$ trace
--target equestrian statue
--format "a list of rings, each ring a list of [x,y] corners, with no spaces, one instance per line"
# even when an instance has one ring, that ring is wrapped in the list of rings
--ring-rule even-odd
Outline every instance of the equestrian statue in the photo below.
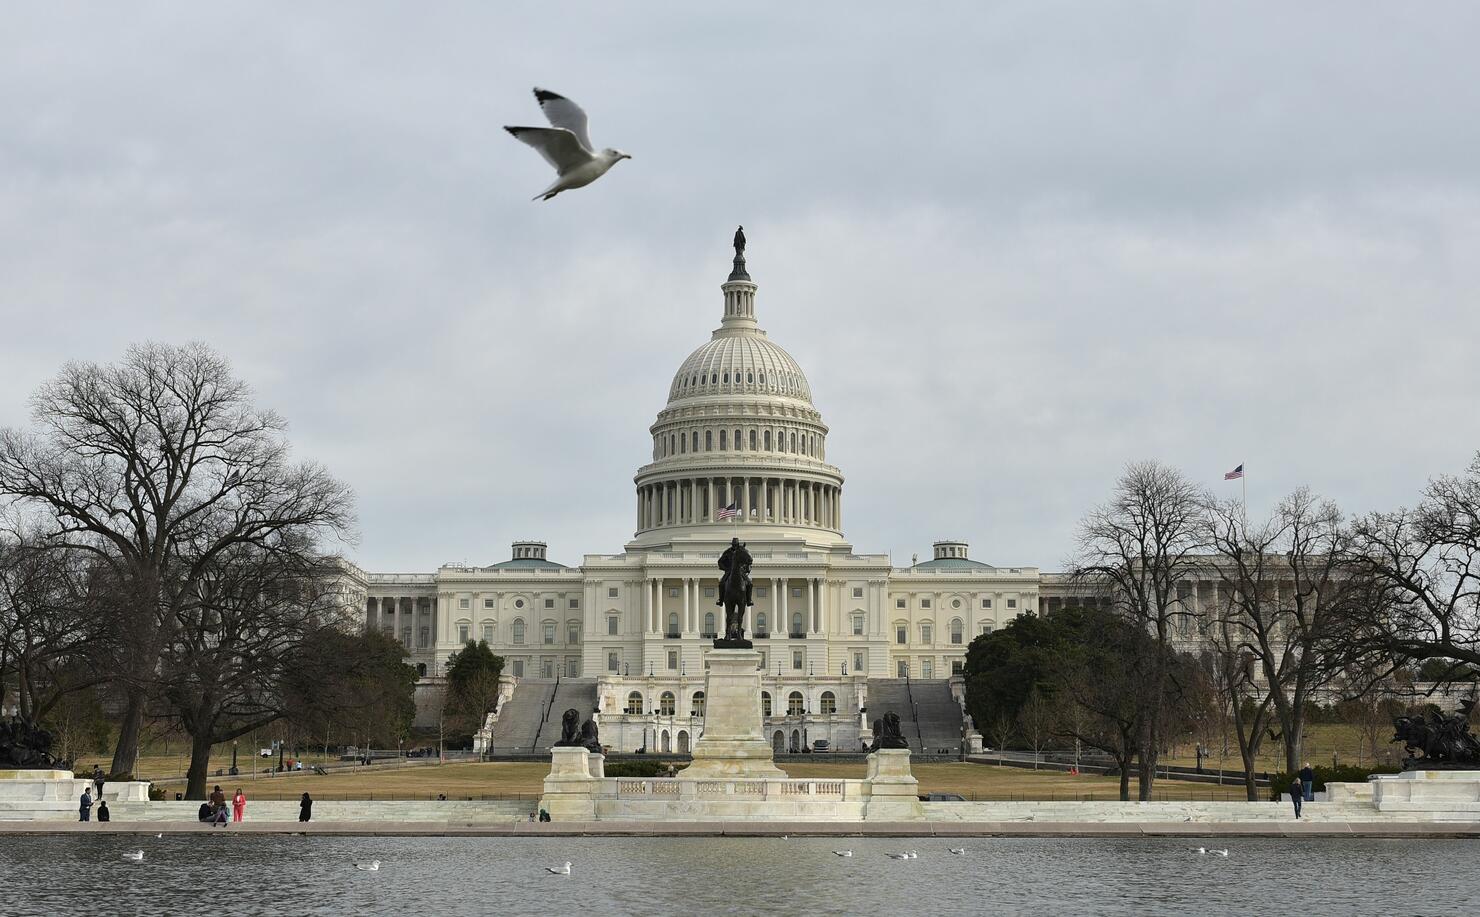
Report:
[[[746,609],[753,605],[752,596],[753,586],[750,575],[753,559],[743,543],[736,537],[718,559],[718,565],[724,572],[720,579],[717,604],[725,608],[725,627],[723,637],[715,639],[715,648],[748,649],[753,645],[746,639],[744,624]]]

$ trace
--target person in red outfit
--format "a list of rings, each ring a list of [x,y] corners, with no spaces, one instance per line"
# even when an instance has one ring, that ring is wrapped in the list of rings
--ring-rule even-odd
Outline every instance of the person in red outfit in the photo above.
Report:
[[[243,822],[246,803],[246,798],[241,788],[237,788],[236,792],[232,799],[233,822]]]

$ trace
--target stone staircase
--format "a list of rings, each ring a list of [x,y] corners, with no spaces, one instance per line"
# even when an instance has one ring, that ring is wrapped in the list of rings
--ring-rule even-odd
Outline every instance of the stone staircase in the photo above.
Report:
[[[548,708],[548,715],[534,743],[534,750],[541,752],[548,750],[561,736],[563,714],[568,709],[577,709],[582,723],[589,718],[596,707],[598,696],[598,686],[595,679],[565,679],[560,681]]]
[[[962,716],[959,705],[951,693],[948,680],[927,681],[895,679],[869,679],[866,704],[870,723],[888,712],[895,712],[900,718],[902,735],[909,744],[911,751],[920,754],[938,754],[943,747],[947,755],[960,753]]]
[[[488,750],[493,753],[528,752],[536,749],[543,719],[556,693],[556,680],[523,678],[510,696],[502,705],[491,730]]]
[[[916,728],[924,753],[960,754],[961,749],[961,733],[963,718],[960,705],[951,692],[948,680],[910,680],[909,693],[915,704]]]

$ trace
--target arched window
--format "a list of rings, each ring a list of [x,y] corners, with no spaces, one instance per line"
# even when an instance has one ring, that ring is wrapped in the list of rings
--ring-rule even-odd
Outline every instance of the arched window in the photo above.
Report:
[[[795,431],[790,433],[790,447],[789,451],[793,453],[797,453],[797,439]]]
[[[759,384],[765,385],[765,378],[764,373],[758,374]]]
[[[692,699],[690,716],[700,718],[705,716],[706,703],[704,691],[696,691]]]
[[[723,376],[723,380],[725,384],[729,384],[729,373],[730,372],[726,371]]]
[[[739,451],[742,449],[742,431],[736,428],[733,435],[733,446],[734,450]]]
[[[757,431],[753,428],[749,430],[749,448],[752,452],[757,450]]]
[[[677,438],[675,434],[670,434],[669,439],[669,455],[676,454],[677,450]]]
[[[713,373],[711,376],[711,384],[718,384],[719,376],[718,378],[718,373]]]
[[[675,696],[672,692],[666,691],[660,695],[659,712],[660,715],[671,716],[675,714],[676,705],[675,700]]]
[[[698,452],[699,448],[699,435],[697,431],[692,431],[692,451]]]
[[[707,612],[704,617],[704,636],[714,636],[716,633],[715,629],[716,623],[715,613],[711,612]]]
[[[631,715],[641,715],[643,712],[643,699],[641,693],[634,691],[628,695],[625,713]]]
[[[418,677],[425,677],[427,674],[427,667],[425,663],[418,663],[417,667]]]
[[[804,710],[804,700],[803,696],[800,692],[794,691],[788,695],[787,704],[787,714],[790,716],[799,716],[803,714]]]
[[[963,622],[959,619],[952,619],[950,626],[950,643],[957,645],[961,644],[963,640]]]
[[[668,614],[668,625],[667,634],[670,636],[677,636],[679,633],[679,615],[675,612]]]
[[[516,618],[512,623],[512,642],[515,644],[523,644],[525,640],[525,622],[520,618]]]
[[[661,751],[668,754],[671,750],[671,743],[669,731],[665,730],[661,734]]]
[[[682,730],[677,733],[677,753],[684,754],[690,752],[689,741],[689,732]]]
[[[759,635],[768,633],[767,626],[767,616],[765,612],[757,612],[755,620],[755,633]]]
[[[790,635],[795,636],[800,635],[804,633],[803,626],[803,616],[801,612],[793,612],[791,620],[791,628]]]
[[[819,710],[821,714],[826,715],[836,714],[837,710],[836,698],[833,692],[829,691],[824,691],[820,698]]]
[[[762,711],[763,717],[768,717],[772,716],[772,698],[770,693],[763,691],[761,699],[762,701]]]
[[[772,451],[772,446],[771,431],[767,429],[764,433],[764,449],[767,451]]]
[[[932,624],[924,623],[921,626],[921,641],[925,644],[929,644],[932,642],[933,632]]]
[[[713,430],[705,430],[705,451],[712,451],[713,447]]]
[[[727,449],[727,431],[721,430],[719,434],[719,448],[722,452]]]
[[[687,436],[679,436],[679,453],[687,453],[688,449]]]

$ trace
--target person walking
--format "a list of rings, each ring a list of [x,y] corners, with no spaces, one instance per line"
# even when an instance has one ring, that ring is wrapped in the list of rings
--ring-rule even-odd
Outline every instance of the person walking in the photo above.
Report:
[[[1303,799],[1306,801],[1313,801],[1314,797],[1313,793],[1314,773],[1310,762],[1306,762],[1304,766],[1299,772],[1299,778],[1301,783]]]
[[[88,788],[85,787],[79,802],[79,822],[89,822],[93,799]]]
[[[235,822],[242,822],[244,818],[244,814],[246,803],[246,798],[240,786],[236,791],[232,799],[232,820]]]
[[[99,799],[98,804],[97,821],[101,823],[110,822],[110,813],[105,800]]]
[[[299,823],[308,823],[311,819],[313,801],[308,792],[303,792],[300,803]]]
[[[1298,777],[1292,779],[1287,789],[1289,795],[1292,801],[1296,818],[1300,820],[1303,800],[1303,788]]]

